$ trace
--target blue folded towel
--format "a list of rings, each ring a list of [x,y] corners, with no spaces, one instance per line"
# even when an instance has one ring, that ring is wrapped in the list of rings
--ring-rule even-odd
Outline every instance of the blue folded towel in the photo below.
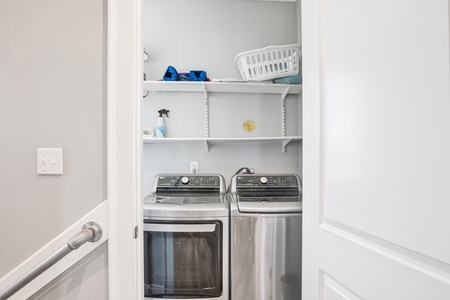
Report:
[[[192,70],[194,71],[190,71],[189,76],[191,81],[207,81],[207,76],[205,71],[199,70]]]
[[[166,71],[163,77],[163,80],[166,81],[178,81],[179,79],[179,75],[177,71],[174,67],[170,66],[169,66]]]
[[[207,75],[205,71],[201,70],[193,70],[188,73],[178,73],[176,69],[172,66],[169,66],[166,71],[163,77],[164,82],[165,81],[208,81]]]

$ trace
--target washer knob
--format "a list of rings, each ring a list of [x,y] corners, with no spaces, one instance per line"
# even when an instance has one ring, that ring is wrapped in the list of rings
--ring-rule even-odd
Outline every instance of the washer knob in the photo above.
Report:
[[[261,177],[260,179],[260,183],[264,185],[268,183],[268,181],[267,177]]]
[[[181,178],[181,183],[184,185],[188,184],[190,181],[188,177],[185,176]]]

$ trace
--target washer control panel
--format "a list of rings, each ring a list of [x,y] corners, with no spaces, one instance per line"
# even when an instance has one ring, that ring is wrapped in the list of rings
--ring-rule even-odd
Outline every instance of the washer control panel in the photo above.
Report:
[[[207,175],[191,175],[185,174],[187,175],[159,175],[157,178],[157,186],[160,187],[197,187],[195,188],[202,187],[221,187],[221,181],[219,176]]]

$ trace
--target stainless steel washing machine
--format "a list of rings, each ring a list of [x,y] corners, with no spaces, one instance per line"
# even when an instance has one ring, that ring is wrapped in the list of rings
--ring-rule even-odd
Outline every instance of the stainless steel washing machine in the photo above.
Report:
[[[239,174],[232,177],[230,184],[231,242],[231,300],[288,300],[301,299],[301,261],[302,253],[301,249],[302,229],[302,199],[301,180],[297,174]]]
[[[222,300],[229,299],[229,205],[224,178],[217,174],[159,174],[154,181],[152,193],[144,199],[144,277],[145,299],[207,299]]]

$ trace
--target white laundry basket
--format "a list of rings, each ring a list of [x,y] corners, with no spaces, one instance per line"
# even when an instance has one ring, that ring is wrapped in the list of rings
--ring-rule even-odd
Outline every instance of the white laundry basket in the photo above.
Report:
[[[301,54],[301,47],[297,44],[286,45],[270,46],[262,48],[243,52],[238,54],[235,59],[235,63],[236,63],[243,79],[249,81],[260,81],[269,80],[281,77],[299,75],[299,65]]]

